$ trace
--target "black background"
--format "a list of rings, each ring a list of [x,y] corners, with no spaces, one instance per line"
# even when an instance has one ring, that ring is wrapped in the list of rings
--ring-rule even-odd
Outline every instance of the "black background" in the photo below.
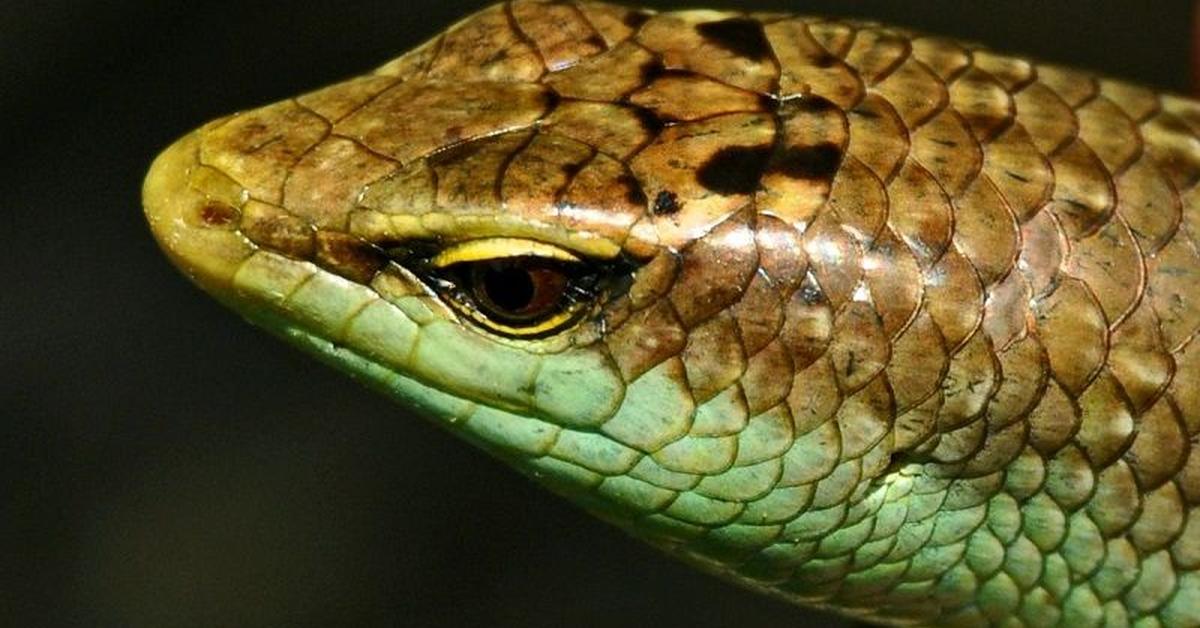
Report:
[[[425,40],[479,3],[455,2],[152,2],[81,0],[6,4],[0,25],[0,389],[0,624],[48,626],[642,626],[741,627],[839,624],[698,575],[551,497],[483,455],[241,322],[184,281],[160,256],[140,217],[140,179],[154,154],[180,134],[217,115],[286,97],[364,71]],[[707,4],[872,16],[1181,90],[1188,89],[1189,3],[1074,0],[1007,2],[793,1]]]

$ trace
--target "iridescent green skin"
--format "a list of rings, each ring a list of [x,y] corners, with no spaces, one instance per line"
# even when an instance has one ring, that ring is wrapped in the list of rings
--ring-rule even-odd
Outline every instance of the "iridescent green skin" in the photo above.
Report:
[[[1200,626],[1200,104],[1123,83],[870,23],[698,11],[654,14],[599,3],[517,0],[482,11],[371,74],[204,126],[167,149],[153,165],[144,190],[147,217],[164,250],[189,277],[248,319],[436,421],[597,515],[705,570],[774,596],[884,624],[979,626]],[[469,315],[470,288],[431,281],[427,265],[480,241],[500,256],[547,250],[606,276],[572,323],[522,339]]]

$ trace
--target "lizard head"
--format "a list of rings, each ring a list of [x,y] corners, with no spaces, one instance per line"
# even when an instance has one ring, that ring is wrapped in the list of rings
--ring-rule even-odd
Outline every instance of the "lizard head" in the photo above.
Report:
[[[483,10],[429,43],[374,72],[309,94],[217,120],[182,138],[156,159],[144,186],[144,204],[151,227],[168,256],[200,286],[253,321],[425,414],[598,513],[662,542],[703,538],[704,552],[755,552],[812,502],[818,481],[826,480],[821,499],[832,504],[888,463],[890,419],[886,387],[869,390],[855,407],[876,417],[847,430],[834,417],[842,390],[827,357],[835,313],[859,312],[849,289],[832,301],[811,271],[806,250],[830,263],[852,263],[850,236],[815,218],[827,198],[846,143],[845,114],[830,99],[781,95],[781,78],[761,24],[735,14],[695,11],[654,16],[608,5],[515,2]],[[879,372],[869,355],[850,370]]]
[[[1102,79],[868,22],[705,11],[654,14],[588,1],[511,0],[467,18],[427,44],[364,76],[205,125],[174,144],[155,160],[144,186],[145,213],[164,251],[200,286],[253,321],[468,439],[593,512],[710,571],[786,598],[888,623],[983,625],[1013,619],[1099,625],[1103,616],[1166,623],[1195,610],[1196,450],[1196,255],[1184,210],[1194,213],[1196,104]],[[1117,585],[1117,572],[1149,576]]]

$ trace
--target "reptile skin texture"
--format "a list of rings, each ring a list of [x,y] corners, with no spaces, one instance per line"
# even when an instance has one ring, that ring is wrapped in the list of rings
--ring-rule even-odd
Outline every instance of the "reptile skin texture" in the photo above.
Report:
[[[143,188],[148,221],[166,253],[192,280],[246,317],[475,443],[591,512],[705,571],[774,596],[885,625],[1200,627],[1200,104],[1117,81],[875,23],[787,15],[692,11],[656,13],[600,3],[515,0],[479,11],[422,46],[366,75],[207,124],[164,151]],[[595,281],[563,301],[565,321],[526,331],[520,318],[491,321],[452,270],[496,261],[556,288],[587,272]]]

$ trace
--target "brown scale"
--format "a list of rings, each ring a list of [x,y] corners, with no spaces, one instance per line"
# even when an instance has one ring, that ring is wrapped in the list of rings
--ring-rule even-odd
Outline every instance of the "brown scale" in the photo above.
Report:
[[[278,205],[283,195],[283,186],[292,168],[305,153],[328,135],[330,125],[325,119],[292,101],[284,101],[215,124],[204,136],[200,149],[200,161],[238,182],[254,199]]]
[[[540,126],[553,133],[559,134],[590,145],[600,152],[616,159],[626,160],[654,138],[654,133],[659,127],[656,121],[647,119],[640,110],[621,104],[569,100],[561,103],[548,115],[540,121]]]
[[[564,244],[602,241],[641,264],[629,293],[607,306],[602,344],[627,383],[654,376],[680,381],[680,407],[711,403],[727,410],[696,417],[687,441],[705,454],[688,460],[681,446],[618,435],[651,454],[628,475],[708,501],[707,511],[676,500],[637,523],[686,556],[718,551],[703,535],[736,520],[776,527],[775,537],[722,568],[808,602],[839,605],[863,616],[987,625],[1008,614],[1033,624],[1018,608],[979,608],[968,593],[933,588],[941,574],[970,575],[978,585],[1013,589],[1029,606],[1057,611],[1068,595],[1086,595],[1150,617],[1167,603],[1176,579],[1153,576],[1200,570],[1200,193],[1200,105],[1120,82],[864,22],[706,11],[654,14],[601,3],[515,0],[479,12],[375,73],[207,126],[193,185],[224,190],[197,218],[214,229],[238,229],[254,243],[368,285],[384,266],[383,248],[403,239],[513,234]],[[864,496],[903,462],[923,463],[903,499],[876,511]],[[711,476],[732,467],[762,465],[768,484],[731,499]],[[760,429],[781,446],[738,452],[739,434]],[[770,488],[803,498],[807,506],[779,510]],[[1062,591],[1049,573],[1088,585]],[[990,554],[1004,557],[997,565],[972,562]],[[770,559],[786,547],[791,562]]]
[[[553,72],[569,67],[606,49],[607,45],[603,37],[587,20],[585,15],[575,6],[569,3],[555,4],[526,0],[515,0],[508,5],[509,14],[523,38],[533,42],[547,70]]]

